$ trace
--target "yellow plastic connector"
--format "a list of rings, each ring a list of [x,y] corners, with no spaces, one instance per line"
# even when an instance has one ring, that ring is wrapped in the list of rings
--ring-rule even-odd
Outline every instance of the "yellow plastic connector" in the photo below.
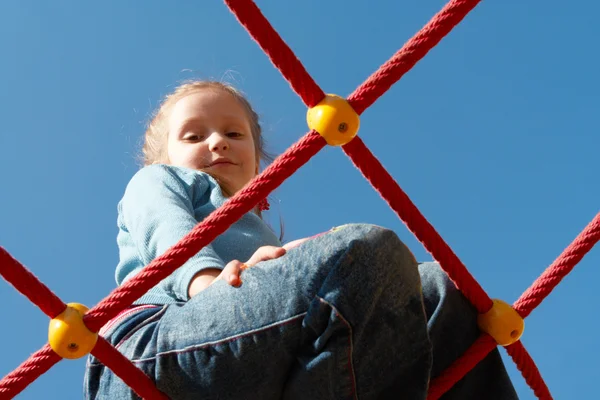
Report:
[[[487,312],[478,316],[478,323],[479,327],[482,331],[487,333],[494,338],[499,345],[503,346],[507,346],[514,343],[519,340],[524,330],[524,320],[511,305],[501,300],[494,299],[492,308]]]
[[[328,144],[334,146],[338,146],[343,145],[351,141],[356,135],[359,129],[360,123],[360,118],[349,103],[342,97],[332,94],[327,94],[325,98],[315,106],[308,109],[307,116],[307,122],[310,129],[313,129],[323,136]]]
[[[69,303],[64,311],[56,317],[50,321],[48,338],[51,348],[60,356],[67,359],[77,359],[89,354],[94,347],[98,338],[98,334],[90,331],[85,325],[82,318],[89,309],[83,305],[78,303]]]

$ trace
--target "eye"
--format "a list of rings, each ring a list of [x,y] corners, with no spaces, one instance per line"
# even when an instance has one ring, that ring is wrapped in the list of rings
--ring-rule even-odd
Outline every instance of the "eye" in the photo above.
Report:
[[[199,141],[203,139],[203,136],[201,135],[196,134],[192,133],[188,133],[190,134],[186,134],[183,138],[184,141],[193,141],[191,142]]]
[[[225,135],[228,137],[238,137],[242,136],[242,134],[238,132],[232,131],[234,132],[229,132]]]

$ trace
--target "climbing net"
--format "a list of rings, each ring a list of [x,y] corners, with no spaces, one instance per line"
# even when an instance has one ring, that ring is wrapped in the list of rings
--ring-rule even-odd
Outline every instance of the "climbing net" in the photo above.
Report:
[[[80,343],[91,343],[89,351],[124,381],[140,396],[147,399],[167,399],[147,376],[97,333],[101,327],[179,267],[256,205],[328,144],[339,145],[374,188],[437,261],[480,314],[481,335],[463,355],[431,383],[427,399],[438,399],[499,344],[505,348],[538,398],[551,400],[551,395],[534,362],[519,339],[523,329],[523,321],[600,239],[600,212],[563,252],[520,297],[512,306],[489,297],[460,260],[356,134],[359,116],[420,60],[476,6],[480,0],[452,0],[397,52],[346,99],[325,94],[264,16],[252,0],[225,0],[227,6],[271,60],[309,109],[309,131],[244,188],[200,223],[178,243],[154,260],[132,279],[116,289],[90,310],[64,303],[23,265],[0,246],[0,274],[55,322],[62,322],[63,336],[74,341],[53,345],[48,343],[0,381],[0,399],[13,398],[63,358],[77,358],[68,356],[69,351],[77,352]]]

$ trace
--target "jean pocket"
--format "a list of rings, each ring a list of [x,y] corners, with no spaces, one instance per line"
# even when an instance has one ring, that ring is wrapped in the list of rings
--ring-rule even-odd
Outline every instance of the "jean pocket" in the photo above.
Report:
[[[116,348],[118,349],[120,345],[133,335],[145,327],[161,318],[168,306],[166,305],[150,305],[148,306],[141,306],[131,310],[126,311],[122,313],[107,325],[103,337]]]

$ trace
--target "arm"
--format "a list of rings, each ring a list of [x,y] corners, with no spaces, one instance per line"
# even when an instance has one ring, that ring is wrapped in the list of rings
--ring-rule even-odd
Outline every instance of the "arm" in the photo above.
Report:
[[[278,258],[286,254],[286,249],[282,247],[270,246],[262,246],[256,250],[249,260],[243,263],[238,260],[233,260],[228,263],[223,270],[204,270],[193,279],[189,289],[189,297],[192,297],[218,280],[226,280],[230,285],[238,287],[241,283],[241,272],[248,268],[253,266],[260,262]]]
[[[226,271],[226,268],[222,271],[218,269],[211,268],[209,269],[205,269],[196,274],[192,279],[189,286],[188,290],[188,294],[189,298],[191,298],[212,284],[221,273]],[[233,284],[230,278],[229,282]]]
[[[175,169],[162,165],[153,165],[140,170],[131,180],[119,205],[119,209],[125,226],[134,241],[139,255],[145,264],[161,255],[195,227],[198,223],[194,215],[194,200],[209,190],[208,184],[200,175]],[[215,272],[224,268],[224,263],[214,251],[211,245],[207,245],[168,277],[159,283],[170,295],[183,302],[189,299],[189,291],[192,282],[196,276],[203,276],[201,280],[212,279]]]

